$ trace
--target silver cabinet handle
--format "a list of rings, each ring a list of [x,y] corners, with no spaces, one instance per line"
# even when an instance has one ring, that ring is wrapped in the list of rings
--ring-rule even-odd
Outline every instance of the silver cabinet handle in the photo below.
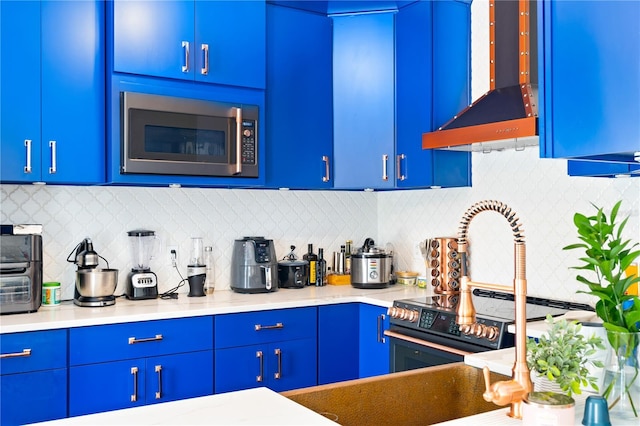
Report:
[[[202,75],[208,75],[209,69],[209,48],[208,44],[202,44],[201,47],[202,52],[203,56],[203,66],[200,71]]]
[[[256,376],[256,381],[258,382],[262,382],[263,380],[263,369],[264,365],[263,360],[263,355],[262,351],[257,351],[256,354],[256,356],[259,360],[259,370],[260,372],[258,376]]]
[[[386,339],[383,333],[383,322],[385,318],[385,316],[386,315],[382,314],[377,317],[377,341],[380,343],[385,343]]]
[[[133,377],[133,393],[130,397],[131,402],[136,402],[138,397],[138,376],[137,378],[138,372],[138,368],[136,367],[132,367],[131,370],[131,374]]]
[[[182,72],[185,73],[189,72],[189,42],[187,41],[182,41],[182,47],[184,55],[184,62],[181,68]]]
[[[0,359],[12,358],[19,357],[29,357],[31,354],[31,349],[24,349],[20,352],[10,353],[4,354],[0,354]]]
[[[322,179],[323,182],[327,182],[330,181],[330,171],[329,158],[328,156],[324,156],[323,155],[322,160],[325,164],[325,174]]]
[[[403,181],[406,179],[406,175],[402,174],[401,171],[401,164],[402,160],[405,160],[406,158],[405,154],[399,154],[401,155],[397,155],[396,161],[397,173],[397,179],[401,181]]]
[[[240,174],[242,171],[242,162],[241,164],[242,156],[242,150],[241,152],[242,144],[242,108],[236,108],[236,168],[234,174]]]
[[[274,376],[275,379],[280,379],[282,376],[282,356],[281,349],[277,348],[274,352],[277,358],[278,362],[278,369]]]
[[[269,329],[280,329],[284,327],[283,323],[279,322],[274,325],[269,325],[265,326],[258,324],[255,325],[255,331],[257,331]]]
[[[383,181],[388,181],[388,175],[387,168],[388,156],[387,154],[383,154],[382,157],[382,165],[383,169],[382,178]]]
[[[31,173],[32,171],[31,150],[32,140],[26,140],[24,141],[24,145],[26,148],[26,164],[24,168],[24,172],[27,173]]]
[[[128,344],[132,344],[150,342],[159,341],[163,340],[163,338],[162,334],[158,334],[153,337],[147,338],[140,338],[140,339],[133,337],[129,337],[128,340]]]
[[[155,393],[155,399],[161,399],[162,397],[162,366],[160,365],[156,365],[155,368],[155,372],[157,373],[158,379],[158,389]]]
[[[51,166],[49,169],[49,174],[55,174],[57,171],[57,151],[56,146],[57,142],[53,140],[49,141],[49,145],[51,152]]]

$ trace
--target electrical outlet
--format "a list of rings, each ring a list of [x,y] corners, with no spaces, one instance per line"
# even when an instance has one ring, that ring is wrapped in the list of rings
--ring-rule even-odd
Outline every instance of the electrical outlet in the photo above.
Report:
[[[177,246],[169,245],[171,246],[167,246],[167,252],[169,263],[172,267],[176,267],[178,260],[178,248]]]

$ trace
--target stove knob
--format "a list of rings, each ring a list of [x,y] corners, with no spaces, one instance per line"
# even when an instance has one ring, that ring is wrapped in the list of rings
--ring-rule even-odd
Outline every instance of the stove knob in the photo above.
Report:
[[[417,322],[419,316],[419,312],[415,310],[411,310],[407,319],[408,321],[413,323]]]
[[[488,328],[487,326],[484,335],[484,337],[488,339],[490,341],[496,341],[499,335],[499,331],[498,327],[494,326],[489,326]]]

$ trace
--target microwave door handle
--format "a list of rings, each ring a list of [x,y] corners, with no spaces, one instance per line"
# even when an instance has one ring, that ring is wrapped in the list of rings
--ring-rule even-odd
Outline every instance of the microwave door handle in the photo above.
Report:
[[[242,171],[242,162],[241,164],[242,153],[241,149],[242,145],[242,108],[236,108],[236,159],[235,170],[234,174],[240,174]]]

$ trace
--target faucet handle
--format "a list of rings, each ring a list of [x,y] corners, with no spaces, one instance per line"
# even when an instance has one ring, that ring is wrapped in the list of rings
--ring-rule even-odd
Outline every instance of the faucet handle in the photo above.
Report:
[[[483,373],[485,384],[485,392],[483,395],[486,401],[487,399],[486,395],[488,395],[492,394],[490,387],[491,386],[490,377],[490,369],[488,366],[484,366],[483,369]]]

